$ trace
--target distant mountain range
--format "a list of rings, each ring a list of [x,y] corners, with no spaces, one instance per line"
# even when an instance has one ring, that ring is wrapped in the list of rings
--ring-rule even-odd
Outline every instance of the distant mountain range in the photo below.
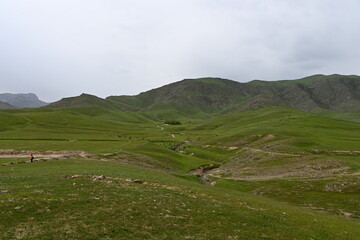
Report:
[[[14,109],[15,107],[5,102],[0,101],[0,109]]]
[[[271,106],[286,106],[305,111],[315,111],[323,109],[342,112],[343,111],[360,111],[360,77],[353,75],[348,76],[342,75],[315,75],[297,80],[267,81],[256,80],[246,83],[242,83],[226,79],[216,78],[187,79],[177,82],[133,96],[111,96],[104,99],[94,96],[86,94],[76,97],[62,99],[47,106],[51,108],[78,107],[86,107],[93,106],[103,108],[129,111],[144,112],[158,117],[176,115],[209,115],[251,109],[256,109]]]
[[[111,96],[104,99],[88,94],[83,94],[77,97],[65,98],[51,104],[41,101],[34,93],[22,94],[12,94],[8,93],[0,94],[0,109],[48,107],[53,108],[82,107],[95,107],[127,111],[142,112],[158,117],[176,116],[180,115],[189,116],[203,116],[273,106],[285,106],[309,112],[323,109],[342,112],[347,111],[360,111],[360,77],[353,75],[348,76],[342,75],[315,75],[310,77],[294,80],[268,81],[255,80],[247,83],[242,83],[226,79],[216,78],[187,79],[145,92],[135,96]]]
[[[35,94],[31,93],[24,94],[24,93],[15,94],[7,93],[2,93],[4,94],[0,94],[0,105],[0,109],[19,108],[35,108],[39,107],[46,106],[48,103],[41,101]]]

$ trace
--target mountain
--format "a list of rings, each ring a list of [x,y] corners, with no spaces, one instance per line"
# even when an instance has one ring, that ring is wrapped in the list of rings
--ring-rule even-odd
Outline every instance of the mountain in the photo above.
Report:
[[[1,102],[0,100],[0,109],[10,109],[17,108],[5,102]]]
[[[328,110],[341,112],[348,111],[360,111],[360,76],[328,75],[315,75],[310,77],[294,80],[268,81],[255,80],[247,83],[242,83],[226,79],[216,78],[187,79],[145,92],[135,96],[111,96],[104,99],[94,96],[86,94],[76,97],[63,99],[48,106],[53,108],[66,107],[76,107],[93,106],[105,108],[113,108],[128,111],[143,112],[156,117],[165,118],[169,118],[179,116],[208,116],[212,115],[251,109],[257,109],[272,106],[285,106],[309,112],[323,109]]]
[[[112,96],[107,98],[107,100],[115,102],[135,111],[152,112],[163,112],[175,111],[180,114],[189,115],[200,113],[205,113],[209,114],[221,111],[235,104],[241,99],[252,95],[252,89],[245,84],[229,80],[217,78],[202,78],[200,79],[187,79],[177,82],[155,89],[142,93],[136,96]]]
[[[89,107],[110,108],[117,108],[117,106],[111,102],[93,95],[83,93],[79,96],[74,97],[64,98],[56,102],[54,102],[46,106],[48,108],[59,108],[78,107]]]
[[[48,103],[41,101],[34,93],[30,93],[24,94],[25,93],[16,94],[6,93],[2,93],[4,94],[0,94],[0,101],[5,102],[9,104],[18,108],[35,108],[44,106],[48,104]]]
[[[274,92],[272,97],[276,103],[275,105],[282,105],[305,111],[313,111],[320,108],[335,111],[356,111],[360,110],[360,77],[352,75],[350,76],[339,75],[335,74],[336,75],[316,75],[296,80],[289,80],[272,82],[258,81],[253,81],[248,84],[264,89],[265,88],[269,88]]]
[[[214,78],[189,79],[174,83],[142,93],[136,96],[111,96],[106,99],[123,104],[138,111],[151,111],[164,108],[187,109],[192,109],[206,113],[252,109],[270,106],[286,106],[305,111],[315,111],[318,109],[325,109],[335,111],[356,111],[360,110],[360,76],[328,75],[316,75],[296,80],[268,81],[261,81],[257,80],[246,83],[241,83],[229,80]]]

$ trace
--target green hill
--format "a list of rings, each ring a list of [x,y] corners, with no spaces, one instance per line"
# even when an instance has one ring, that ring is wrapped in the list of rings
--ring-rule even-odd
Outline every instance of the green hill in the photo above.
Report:
[[[64,108],[83,107],[97,107],[107,109],[117,109],[118,105],[113,104],[110,102],[106,100],[93,95],[83,93],[79,96],[75,97],[64,98],[56,102],[54,102],[46,106],[46,108]]]

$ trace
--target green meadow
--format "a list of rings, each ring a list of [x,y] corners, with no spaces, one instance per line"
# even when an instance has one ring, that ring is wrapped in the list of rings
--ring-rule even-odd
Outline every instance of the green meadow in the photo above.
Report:
[[[195,118],[181,116],[169,108],[168,119],[157,118],[156,109],[151,113],[129,112],[88,107],[82,108],[0,110],[0,239],[197,239],[350,239],[360,239],[360,118],[358,113],[339,113],[329,112],[309,113],[283,107],[273,107],[212,116],[199,115]],[[85,151],[87,156],[69,155],[75,151]],[[26,155],[31,152],[37,161],[30,163]],[[62,157],[53,157],[60,151],[64,153]],[[180,121],[181,125],[165,124]]]

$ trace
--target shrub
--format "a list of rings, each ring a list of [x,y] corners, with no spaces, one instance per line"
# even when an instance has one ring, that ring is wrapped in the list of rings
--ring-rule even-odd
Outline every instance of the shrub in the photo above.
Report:
[[[165,124],[172,125],[181,125],[181,122],[177,120],[168,120],[164,122]]]

